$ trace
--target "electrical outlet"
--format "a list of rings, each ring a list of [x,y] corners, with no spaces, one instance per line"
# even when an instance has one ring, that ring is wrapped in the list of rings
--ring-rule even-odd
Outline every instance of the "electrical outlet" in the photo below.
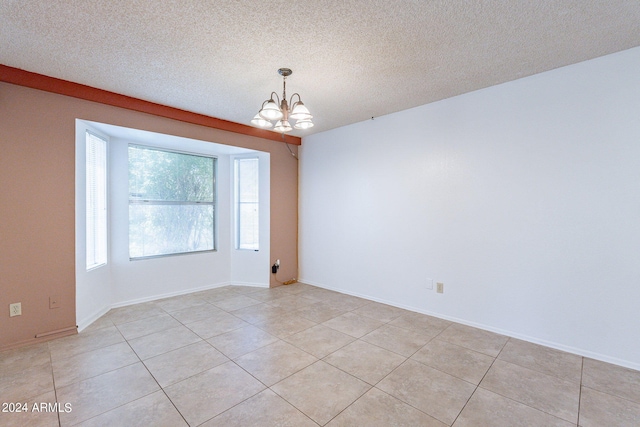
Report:
[[[429,278],[427,278],[426,281],[426,289],[431,290],[433,289],[433,279]]]
[[[437,282],[437,293],[443,293],[443,289],[444,285],[443,283]]]
[[[56,296],[50,296],[49,299],[49,303],[50,309],[55,309],[60,307],[60,301],[58,297]]]
[[[19,316],[22,314],[21,305],[21,303],[12,303],[14,304],[10,304],[9,309],[10,307],[10,317]]]

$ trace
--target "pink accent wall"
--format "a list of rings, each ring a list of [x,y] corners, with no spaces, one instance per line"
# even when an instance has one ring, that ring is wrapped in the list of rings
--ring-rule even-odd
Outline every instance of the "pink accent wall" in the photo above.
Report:
[[[75,119],[94,121],[269,152],[271,160],[271,258],[281,260],[282,267],[278,273],[280,281],[297,277],[297,229],[298,163],[281,142],[211,128],[7,83],[0,83],[0,349],[31,343],[60,336],[54,335],[36,340],[35,335],[75,326],[75,148]],[[9,303],[22,302],[22,316],[9,317]],[[49,298],[52,294],[59,298],[61,308],[49,309]],[[271,286],[279,285],[271,275]]]

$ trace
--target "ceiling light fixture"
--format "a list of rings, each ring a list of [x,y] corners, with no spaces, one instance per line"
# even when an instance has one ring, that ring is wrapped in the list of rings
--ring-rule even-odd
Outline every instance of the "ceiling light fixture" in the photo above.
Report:
[[[250,122],[254,125],[265,128],[270,128],[274,125],[270,121],[277,121],[274,128],[275,131],[283,133],[288,132],[295,128],[301,130],[313,127],[312,116],[309,111],[303,103],[298,93],[294,93],[287,104],[286,94],[286,78],[292,74],[292,70],[287,68],[281,68],[277,71],[283,78],[283,92],[281,100],[276,93],[272,92],[269,99],[263,102],[260,110]],[[295,126],[291,126],[289,119],[296,119]],[[298,100],[295,103],[293,100],[296,95]],[[288,105],[291,104],[291,109]],[[274,96],[277,102],[274,100]]]

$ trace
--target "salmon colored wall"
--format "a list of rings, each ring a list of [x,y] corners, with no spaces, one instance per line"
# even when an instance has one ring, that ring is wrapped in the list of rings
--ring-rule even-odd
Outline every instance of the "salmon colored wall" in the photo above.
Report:
[[[269,152],[271,159],[271,259],[281,259],[282,267],[277,275],[280,282],[297,276],[297,199],[298,165],[283,143],[261,138],[238,134],[57,94],[0,82],[0,349],[37,341],[35,335],[75,326],[75,193],[75,118],[254,149]],[[22,302],[22,316],[9,317],[9,303]],[[61,308],[49,309],[49,296],[57,296]],[[271,286],[279,285],[272,274]],[[290,148],[297,153],[297,145]]]

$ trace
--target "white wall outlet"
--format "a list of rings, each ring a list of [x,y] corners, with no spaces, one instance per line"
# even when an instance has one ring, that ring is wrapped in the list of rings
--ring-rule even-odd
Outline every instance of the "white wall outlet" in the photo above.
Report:
[[[280,265],[280,261],[278,258],[275,263],[279,268]]]
[[[10,307],[10,317],[19,316],[22,314],[21,307],[21,303],[12,303],[14,304],[10,304],[9,309]]]
[[[427,278],[426,281],[426,289],[431,290],[433,289],[433,279],[429,278]]]
[[[437,284],[437,293],[443,293],[443,290],[444,284],[439,282]]]

